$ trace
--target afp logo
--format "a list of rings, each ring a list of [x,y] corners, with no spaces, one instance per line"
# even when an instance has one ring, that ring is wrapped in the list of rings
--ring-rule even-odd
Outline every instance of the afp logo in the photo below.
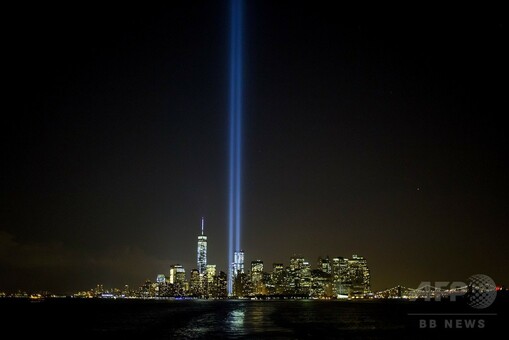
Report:
[[[467,291],[465,295],[468,305],[474,308],[479,309],[483,309],[488,307],[494,302],[497,295],[496,289],[496,285],[492,278],[486,275],[482,274],[471,275],[467,281]]]

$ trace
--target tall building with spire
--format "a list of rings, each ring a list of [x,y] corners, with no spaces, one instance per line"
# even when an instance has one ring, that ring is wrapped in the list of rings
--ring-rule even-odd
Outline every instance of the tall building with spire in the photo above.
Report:
[[[201,235],[198,236],[197,253],[197,265],[199,274],[203,275],[206,273],[207,259],[207,237],[204,233],[204,219],[202,216],[201,223]]]

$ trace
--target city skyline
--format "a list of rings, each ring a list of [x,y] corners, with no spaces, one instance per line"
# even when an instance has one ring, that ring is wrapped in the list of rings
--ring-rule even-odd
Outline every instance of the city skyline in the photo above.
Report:
[[[98,283],[93,290],[63,293],[75,297],[88,298],[92,297],[107,298],[158,298],[179,297],[202,298],[241,298],[257,296],[327,298],[373,298],[369,270],[365,257],[353,254],[350,259],[340,256],[331,258],[319,256],[315,265],[311,265],[303,256],[294,254],[290,257],[288,267],[282,262],[272,262],[272,271],[265,267],[262,259],[250,260],[250,269],[246,270],[245,259],[245,252],[241,250],[234,253],[234,260],[231,264],[232,288],[228,287],[227,271],[219,270],[216,264],[207,264],[207,238],[204,234],[205,217],[201,217],[201,232],[198,236],[197,244],[196,267],[186,271],[186,267],[179,263],[174,263],[168,266],[167,274],[161,273],[155,275],[155,281],[147,278],[143,284],[135,285],[123,284],[120,289]],[[29,291],[17,289],[13,291],[0,291],[0,297],[28,297],[35,299],[53,296],[61,296],[62,292],[52,292],[48,290]]]
[[[135,297],[144,298],[167,297],[220,298],[236,298],[262,296],[298,297],[304,295],[310,298],[349,298],[373,298],[402,297],[402,290],[423,298],[433,293],[422,284],[430,281],[421,281],[417,288],[408,288],[398,283],[391,287],[372,289],[370,270],[364,257],[356,254],[351,255],[351,258],[340,256],[319,255],[314,266],[300,253],[291,254],[287,265],[283,262],[273,262],[265,268],[263,259],[253,257],[250,262],[249,271],[245,269],[245,252],[241,250],[234,253],[234,260],[230,266],[233,284],[231,292],[228,287],[228,269],[223,270],[215,264],[207,264],[207,237],[204,233],[205,217],[200,218],[201,231],[197,240],[196,266],[187,268],[180,263],[169,264],[167,273],[154,274],[155,280],[147,279],[138,285],[122,284],[123,289],[98,283],[96,288],[88,291],[54,292],[45,289],[27,290],[20,287],[14,290],[0,291],[0,296],[40,298],[45,295],[57,296],[62,293],[78,297]],[[288,276],[296,270],[307,270],[309,278],[304,293],[287,286],[282,290],[273,285],[281,279],[280,275]],[[173,286],[172,291],[161,291],[161,284]],[[505,289],[505,282],[496,282],[498,289]],[[237,288],[238,283],[248,285],[248,288]],[[223,288],[216,291],[217,279]],[[328,281],[330,286],[328,290],[323,287]],[[247,281],[235,281],[243,276]],[[322,277],[320,273],[326,273],[328,277]],[[464,294],[463,286],[458,292]],[[209,289],[216,293],[211,294]],[[345,282],[344,275],[348,278]]]
[[[508,251],[508,144],[504,121],[506,64],[507,25],[499,22],[469,22],[463,19],[344,23],[332,5],[265,1],[244,2],[241,46],[234,50],[242,54],[242,138],[238,139],[241,165],[231,170],[231,2],[171,4],[155,8],[129,7],[62,9],[54,5],[14,6],[5,24],[10,27],[5,42],[6,117],[2,125],[2,164],[0,175],[0,290],[32,289],[65,292],[89,288],[101,281],[105,286],[134,285],[180,262],[189,271],[215,263],[217,271],[230,271],[235,251],[245,250],[245,271],[253,259],[276,264],[290,254],[300,253],[313,264],[318,255],[360,254],[369,260],[372,290],[400,285],[415,287],[420,281],[461,280],[479,272],[507,285]],[[207,258],[198,267],[196,243],[201,216],[206,216]],[[231,223],[230,196],[242,185],[240,207]],[[243,226],[230,243],[230,230]]]

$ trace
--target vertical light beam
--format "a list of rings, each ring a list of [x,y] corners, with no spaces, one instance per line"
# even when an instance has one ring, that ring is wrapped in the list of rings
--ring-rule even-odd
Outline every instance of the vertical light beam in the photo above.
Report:
[[[241,248],[241,185],[242,179],[241,175],[242,165],[242,29],[243,25],[242,21],[243,4],[243,0],[231,0],[230,5],[230,55],[229,114],[229,211],[228,215],[229,219],[228,225],[229,235],[228,243],[229,247],[228,260],[229,271],[228,280],[228,294],[231,295],[233,286],[233,277],[232,266],[234,259],[234,251],[239,251]]]

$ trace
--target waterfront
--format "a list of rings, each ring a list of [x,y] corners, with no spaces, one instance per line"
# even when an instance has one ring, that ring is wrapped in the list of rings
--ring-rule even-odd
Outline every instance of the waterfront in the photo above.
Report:
[[[77,333],[96,338],[139,338],[156,337],[160,339],[173,338],[201,339],[220,338],[266,338],[289,339],[312,338],[349,339],[430,338],[441,334],[456,335],[472,334],[485,335],[501,327],[507,316],[507,301],[499,301],[486,310],[476,310],[458,303],[413,302],[405,301],[329,301],[307,300],[261,301],[243,300],[175,300],[171,301],[137,300],[77,299],[65,298],[33,302],[17,299],[0,301],[0,305],[4,315],[3,330],[16,329],[20,335],[31,334],[56,336],[61,337]],[[453,329],[443,329],[443,319],[473,319],[474,323],[457,328],[455,321]],[[420,328],[419,319],[437,319],[437,328]],[[449,315],[425,316],[415,315],[439,313]],[[25,322],[27,327],[16,326],[18,320]],[[482,326],[477,322],[483,319]]]

